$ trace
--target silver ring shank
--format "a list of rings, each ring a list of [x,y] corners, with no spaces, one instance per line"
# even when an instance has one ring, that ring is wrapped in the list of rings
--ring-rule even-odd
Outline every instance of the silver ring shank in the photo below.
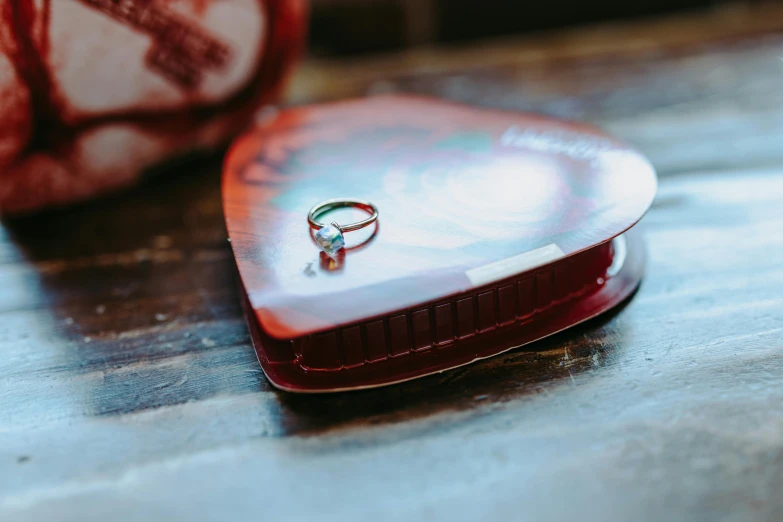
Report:
[[[324,201],[315,206],[309,211],[308,218],[308,222],[311,228],[319,229],[327,225],[316,220],[318,216],[328,211],[336,209],[349,207],[358,208],[365,211],[371,215],[367,219],[346,225],[339,225],[340,231],[345,232],[354,231],[365,227],[375,222],[378,218],[378,210],[376,206],[369,202],[360,200],[343,198],[337,198]]]

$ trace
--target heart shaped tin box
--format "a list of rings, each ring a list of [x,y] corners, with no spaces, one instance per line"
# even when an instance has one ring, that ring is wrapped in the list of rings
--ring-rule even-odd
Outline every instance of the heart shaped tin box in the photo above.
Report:
[[[224,164],[223,195],[227,226],[243,288],[248,322],[261,366],[274,386],[291,391],[318,392],[364,388],[394,383],[460,366],[524,345],[598,315],[629,297],[642,279],[645,251],[634,226],[651,205],[657,187],[654,169],[641,154],[591,126],[534,115],[485,110],[437,100],[406,96],[389,96],[289,109],[278,113],[236,141]],[[376,225],[346,235],[346,247],[331,257],[318,250],[307,222],[308,210],[321,200],[346,197],[372,201],[381,212]],[[361,219],[361,211],[346,208],[334,214],[340,222]]]

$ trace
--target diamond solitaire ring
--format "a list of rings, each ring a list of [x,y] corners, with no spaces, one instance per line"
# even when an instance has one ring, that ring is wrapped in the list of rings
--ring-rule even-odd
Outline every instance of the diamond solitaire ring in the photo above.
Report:
[[[353,199],[331,199],[322,202],[313,207],[308,213],[308,222],[311,228],[316,230],[314,238],[319,247],[328,255],[332,256],[345,246],[344,233],[361,229],[370,225],[377,221],[379,215],[377,207],[369,202]],[[350,224],[340,225],[335,222],[328,224],[317,221],[318,217],[332,210],[346,207],[352,207],[360,209],[371,215],[367,219]]]

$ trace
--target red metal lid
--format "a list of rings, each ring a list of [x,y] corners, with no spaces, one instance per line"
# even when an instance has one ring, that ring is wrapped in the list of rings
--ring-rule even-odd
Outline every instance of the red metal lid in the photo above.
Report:
[[[429,303],[542,266],[606,242],[635,224],[651,205],[656,189],[655,172],[646,159],[633,149],[590,126],[533,115],[488,111],[425,98],[390,96],[286,110],[235,142],[225,162],[223,192],[227,225],[244,288],[260,329],[273,339],[293,339]],[[345,197],[375,202],[380,212],[379,227],[346,234],[348,253],[334,260],[322,254],[313,242],[306,219],[309,208],[323,200]],[[346,210],[339,222],[359,217],[361,212]]]

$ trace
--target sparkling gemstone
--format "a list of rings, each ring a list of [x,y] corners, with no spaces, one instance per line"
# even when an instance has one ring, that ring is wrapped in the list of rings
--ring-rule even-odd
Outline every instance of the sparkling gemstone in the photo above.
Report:
[[[345,243],[343,233],[335,226],[330,224],[319,229],[315,234],[316,241],[322,250],[329,255],[333,255],[343,247]]]

